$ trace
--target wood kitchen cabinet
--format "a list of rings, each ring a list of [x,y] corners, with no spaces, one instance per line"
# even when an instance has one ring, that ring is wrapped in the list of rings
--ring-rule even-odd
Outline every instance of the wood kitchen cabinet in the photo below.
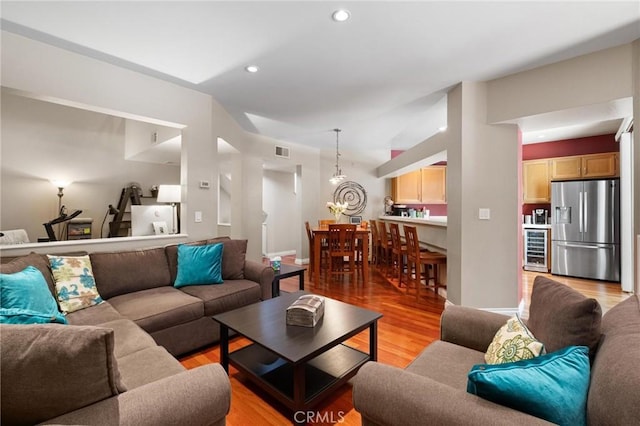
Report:
[[[618,166],[618,153],[614,152],[606,153],[584,155],[554,158],[550,159],[551,163],[551,179],[556,180],[606,177],[611,177],[618,176],[619,171]]]
[[[581,177],[582,163],[581,156],[573,156],[569,157],[552,158],[550,161],[551,163],[551,179],[575,179]]]
[[[416,171],[404,174],[392,179],[392,191],[393,189],[392,197],[396,204],[421,204],[421,170],[416,170]]]
[[[582,177],[588,178],[595,177],[611,177],[618,176],[619,172],[618,161],[618,153],[604,153],[602,154],[582,155]]]
[[[392,179],[392,197],[397,204],[442,204],[446,203],[446,166],[430,166],[397,177]]]
[[[523,203],[550,203],[550,183],[549,160],[545,159],[541,160],[531,160],[522,162],[523,181]]]
[[[424,204],[446,204],[446,166],[429,166],[421,169],[421,202]]]

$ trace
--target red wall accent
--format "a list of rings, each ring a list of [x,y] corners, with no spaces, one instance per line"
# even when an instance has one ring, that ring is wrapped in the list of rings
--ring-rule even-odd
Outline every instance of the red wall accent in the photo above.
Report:
[[[615,140],[615,134],[603,135],[539,143],[528,144],[522,145],[522,160],[529,160],[577,155],[581,155],[610,152],[619,152],[619,145]]]
[[[424,207],[430,212],[430,216],[447,216],[447,204],[406,204],[407,208],[420,209]]]

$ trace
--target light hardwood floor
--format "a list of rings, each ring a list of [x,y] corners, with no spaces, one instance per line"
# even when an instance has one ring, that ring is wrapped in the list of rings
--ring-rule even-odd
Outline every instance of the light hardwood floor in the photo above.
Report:
[[[408,293],[404,287],[399,287],[395,281],[387,279],[378,269],[372,268],[369,282],[353,285],[346,282],[327,282],[323,278],[317,287],[305,276],[306,290],[380,312],[385,316],[379,320],[378,335],[378,362],[405,368],[429,343],[439,338],[439,320],[444,307],[445,299],[429,290],[422,290],[418,300],[413,289]],[[283,406],[246,380],[235,368],[230,368],[230,379],[232,390],[232,405],[226,424],[233,426],[253,424],[260,425],[289,425],[291,413]],[[353,409],[351,386],[346,385],[314,409],[327,419],[340,420],[342,425],[360,425],[360,415]],[[605,283],[569,278],[549,276],[554,279],[598,300],[605,311],[628,296],[621,292],[618,284]],[[219,349],[216,345],[180,359],[185,368],[194,368],[201,365],[220,361]],[[523,295],[526,301],[525,310],[527,310],[534,277],[540,274],[523,271]],[[368,331],[348,340],[349,344],[364,351],[368,350]],[[281,290],[294,292],[298,287],[297,277],[281,281]],[[232,341],[230,351],[248,344],[247,339],[239,338]],[[293,258],[285,258],[282,262],[291,263]]]

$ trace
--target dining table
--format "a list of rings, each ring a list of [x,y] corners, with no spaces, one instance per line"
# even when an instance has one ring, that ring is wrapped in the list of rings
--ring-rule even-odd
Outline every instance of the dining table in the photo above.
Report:
[[[314,256],[314,261],[313,280],[316,285],[319,285],[320,279],[320,272],[322,244],[323,241],[328,241],[329,235],[329,227],[318,227],[312,229],[314,244],[313,254]],[[356,230],[356,239],[362,242],[363,278],[366,281],[369,277],[369,239],[370,229],[358,226]]]

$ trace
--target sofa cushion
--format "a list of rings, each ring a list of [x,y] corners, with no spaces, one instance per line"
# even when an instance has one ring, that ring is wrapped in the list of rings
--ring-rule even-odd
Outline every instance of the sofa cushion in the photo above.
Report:
[[[204,313],[203,301],[170,286],[144,290],[112,297],[109,301],[118,312],[127,318],[132,320],[146,331],[150,333],[176,325],[186,323],[202,317]]]
[[[640,383],[640,370],[636,365],[640,348],[640,296],[636,295],[630,297],[616,305],[603,316],[602,323],[603,336],[592,366],[591,383],[587,404],[588,408],[587,413],[589,424],[604,424],[619,425],[636,424],[640,418],[640,392],[638,392],[638,383]]]
[[[221,243],[223,244],[222,280],[226,280],[245,279],[244,272],[248,240],[231,239],[228,237],[218,237],[213,239],[190,242],[184,244],[197,246],[199,245]],[[177,272],[177,252],[178,244],[173,244],[165,247],[167,259],[171,274],[171,282],[174,282]]]
[[[193,285],[218,284],[223,283],[222,274],[222,255],[223,247],[220,243],[197,246],[181,245],[178,246],[178,266],[177,275],[173,286],[177,288]]]
[[[431,379],[446,385],[460,390],[465,391],[467,387],[467,374],[474,365],[484,363],[484,353],[458,345],[438,340],[429,345],[407,366],[406,370],[412,373],[427,377]]]
[[[190,242],[182,244],[173,244],[165,246],[165,254],[170,272],[171,282],[174,283],[177,275],[178,261],[178,246],[182,245],[195,246],[201,246],[206,244],[210,244],[220,242],[224,240],[229,240],[229,237],[219,237],[219,238],[208,240],[202,240]],[[224,256],[224,248],[223,250],[223,258]]]
[[[530,359],[538,356],[543,352],[544,348],[543,344],[536,339],[522,322],[518,315],[516,315],[508,320],[506,324],[498,330],[485,354],[485,361],[489,364],[499,364],[519,361],[525,359]]]
[[[154,345],[132,353],[118,359],[118,365],[121,373],[122,381],[128,389],[134,389],[141,386],[181,372],[186,370],[183,366],[162,347]]]
[[[232,239],[226,239],[220,240],[215,239],[211,240],[208,240],[208,243],[220,242],[224,245],[223,254],[222,277],[225,280],[245,279],[244,270],[248,240]]]
[[[77,311],[67,314],[66,318],[71,325],[100,325],[107,322],[126,318],[116,311],[108,301],[104,301],[103,303],[93,306],[90,308]]]
[[[150,347],[158,346],[153,338],[141,328],[132,321],[128,319],[117,319],[117,320],[106,322],[100,325],[100,327],[113,330],[114,332],[114,356],[119,360],[123,357]],[[119,361],[119,368],[122,377],[122,367]]]
[[[2,423],[17,425],[34,424],[105,399],[122,392],[127,389],[121,384],[117,363],[113,353],[114,345],[113,330],[89,326],[66,326],[54,324],[44,325],[0,325],[0,332],[2,339],[0,350],[2,391],[0,404]]]
[[[47,255],[49,260],[55,283],[58,302],[62,311],[66,313],[77,311],[83,309],[102,303],[103,300],[97,290],[94,278],[90,259],[88,255],[80,256],[57,256]]]
[[[545,346],[546,351],[550,353],[569,346],[588,346],[592,357],[598,344],[601,332],[601,320],[602,312],[599,303],[594,299],[586,297],[567,286],[542,276],[537,276],[534,281],[527,325],[531,331]]]
[[[24,324],[57,322],[66,325],[67,321],[59,311],[55,300],[49,290],[45,279],[41,271],[33,266],[27,266],[24,270],[15,273],[5,274],[0,274],[0,322]]]
[[[510,363],[491,365],[487,364],[474,366],[469,373],[467,391],[490,401],[516,409],[560,425],[586,425],[586,405],[590,374],[590,364],[587,346],[570,346],[559,351],[534,358]]]
[[[181,291],[198,298],[204,302],[204,315],[211,316],[250,304],[259,302],[261,299],[261,289],[259,285],[252,281],[241,279],[243,280],[230,280],[218,285],[190,286],[181,288]]]
[[[116,296],[137,291],[166,286],[170,286],[172,281],[163,247],[130,251],[112,252],[100,252],[90,254],[94,275],[99,293],[105,300]]]
[[[34,253],[32,253],[25,256],[18,257],[5,264],[0,264],[0,273],[8,274],[22,271],[28,266],[34,266],[42,273],[45,279],[52,296],[56,297],[55,283],[50,268],[49,261],[45,255]]]

